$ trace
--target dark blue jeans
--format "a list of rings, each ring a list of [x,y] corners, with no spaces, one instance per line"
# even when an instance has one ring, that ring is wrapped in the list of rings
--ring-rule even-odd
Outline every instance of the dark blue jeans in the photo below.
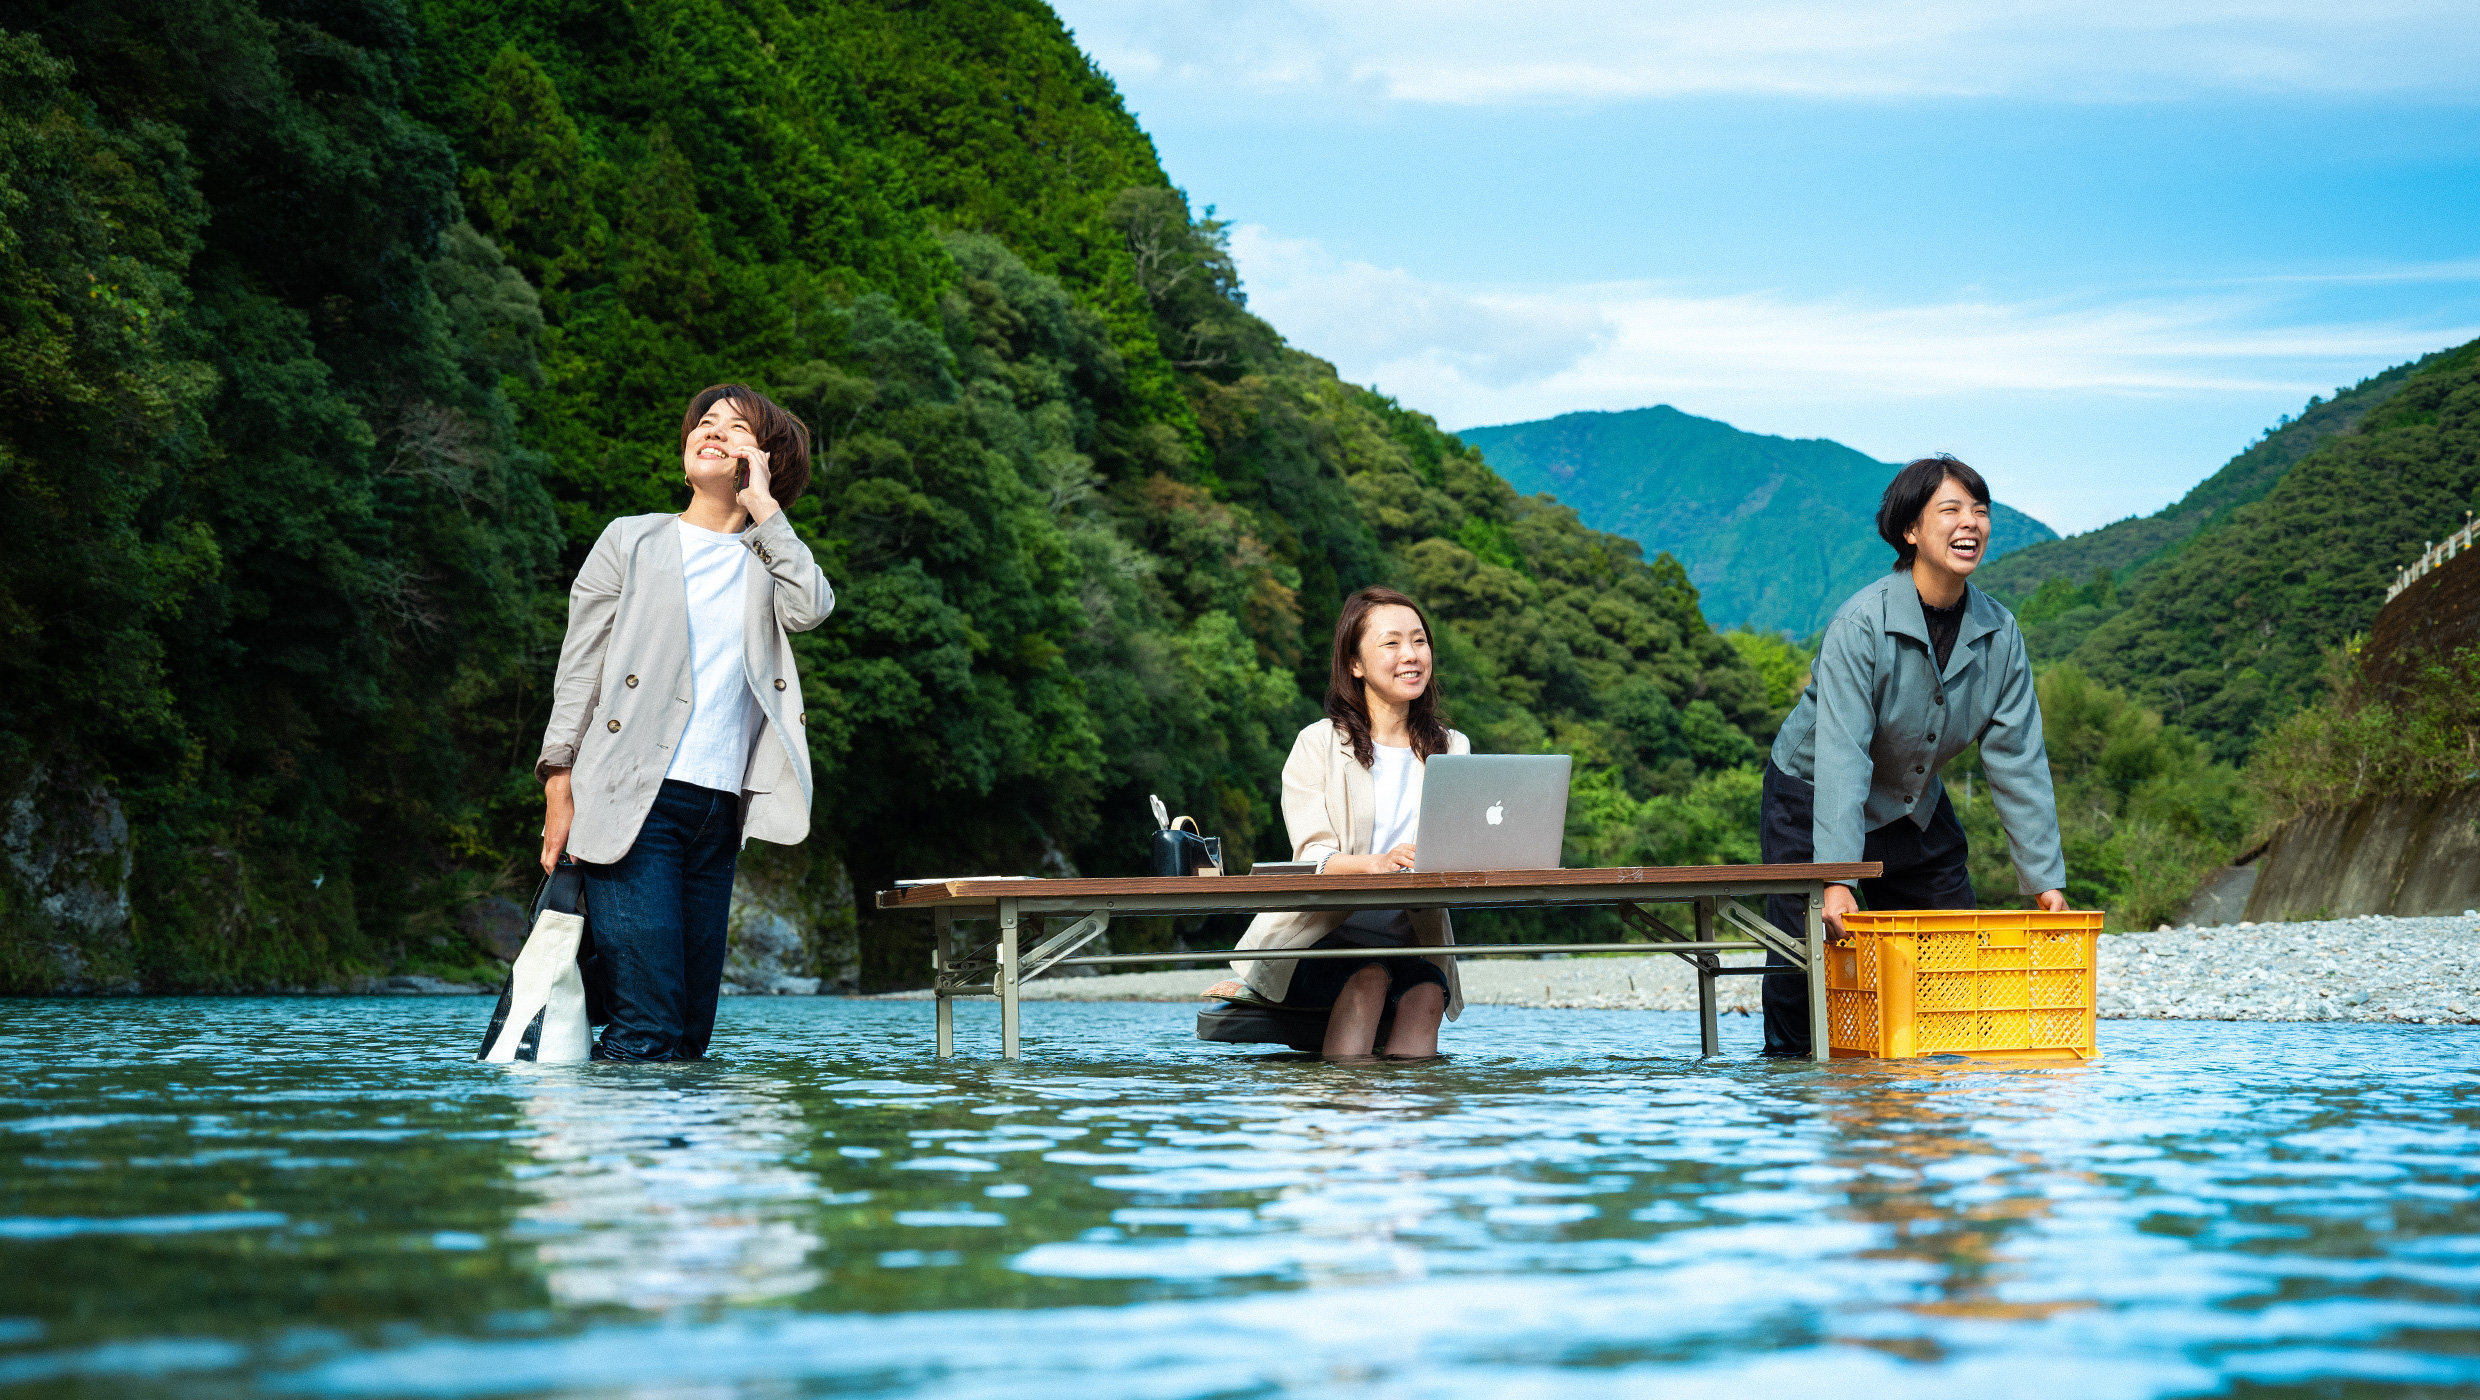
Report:
[[[741,828],[739,795],[666,779],[630,850],[617,863],[584,866],[592,935],[610,976],[610,1015],[595,1058],[642,1061],[702,1059],[715,1022]]]

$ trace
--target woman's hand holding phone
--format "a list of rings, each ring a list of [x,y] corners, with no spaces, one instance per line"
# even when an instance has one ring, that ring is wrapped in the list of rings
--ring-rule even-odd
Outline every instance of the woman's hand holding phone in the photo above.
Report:
[[[752,524],[764,523],[781,509],[770,494],[769,454],[757,447],[734,447],[728,450],[741,461],[736,473],[736,502],[749,512]]]

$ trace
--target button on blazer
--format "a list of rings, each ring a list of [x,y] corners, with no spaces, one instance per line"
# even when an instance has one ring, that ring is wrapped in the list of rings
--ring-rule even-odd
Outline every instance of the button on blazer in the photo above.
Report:
[[[567,848],[579,861],[608,865],[627,853],[653,803],[690,717],[694,697],[684,573],[674,514],[651,514],[617,519],[604,530],[576,578],[537,775],[569,767],[577,811]],[[817,627],[834,609],[834,591],[783,512],[740,534],[755,566],[746,571],[743,650],[746,680],[763,719],[743,778],[743,838],[795,845],[808,835],[813,786],[802,697],[789,635]]]

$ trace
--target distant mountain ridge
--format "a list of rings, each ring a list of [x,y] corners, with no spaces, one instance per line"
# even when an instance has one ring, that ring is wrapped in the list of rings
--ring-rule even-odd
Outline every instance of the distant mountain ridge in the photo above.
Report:
[[[1665,405],[1622,412],[1576,412],[1545,420],[1468,429],[1457,434],[1520,491],[1553,493],[1593,527],[1626,536],[1680,560],[1699,592],[1705,616],[1717,628],[1747,627],[1804,637],[1820,628],[1842,602],[1892,561],[1873,524],[1877,504],[1896,467],[1829,439],[1791,439],[1748,432]],[[1994,505],[1990,558],[2058,537],[2048,526],[2000,502]]]
[[[2130,572],[2122,587],[2105,578],[2080,586],[2052,576],[2018,609],[2036,657],[2063,654],[2096,679],[2131,691],[2232,762],[2245,758],[2263,734],[2323,690],[2327,654],[2371,626],[2395,571],[2480,506],[2480,340],[2371,379],[2382,397],[2359,408],[2349,427],[2321,435],[2255,500],[2214,515],[2193,535]]]
[[[2078,585],[2090,583],[2097,570],[2109,569],[2124,586],[2133,572],[2154,564],[2201,531],[2228,518],[2230,513],[2267,495],[2292,466],[2332,438],[2356,429],[2367,414],[2397,393],[2414,374],[2448,351],[2441,351],[2417,361],[2397,365],[2326,398],[2312,398],[2299,415],[2277,425],[2175,503],[2149,516],[2127,518],[2085,533],[2036,544],[1983,568],[1975,582],[1999,595],[2027,598],[2053,577]]]

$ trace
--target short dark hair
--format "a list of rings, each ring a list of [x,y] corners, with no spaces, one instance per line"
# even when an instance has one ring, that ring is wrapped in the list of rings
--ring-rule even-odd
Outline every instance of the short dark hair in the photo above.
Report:
[[[810,433],[804,421],[760,392],[744,384],[726,383],[708,387],[693,397],[683,417],[680,438],[683,452],[700,419],[717,403],[728,399],[738,404],[749,421],[759,449],[768,455],[769,493],[779,505],[787,507],[806,490],[811,478]]]
[[[1946,479],[1959,483],[1980,505],[1990,506],[1992,498],[1985,480],[1969,465],[1946,453],[1913,460],[1902,468],[1884,491],[1876,522],[1879,535],[1898,552],[1892,571],[1907,570],[1915,559],[1916,547],[1905,540],[1905,532],[1915,526]]]

